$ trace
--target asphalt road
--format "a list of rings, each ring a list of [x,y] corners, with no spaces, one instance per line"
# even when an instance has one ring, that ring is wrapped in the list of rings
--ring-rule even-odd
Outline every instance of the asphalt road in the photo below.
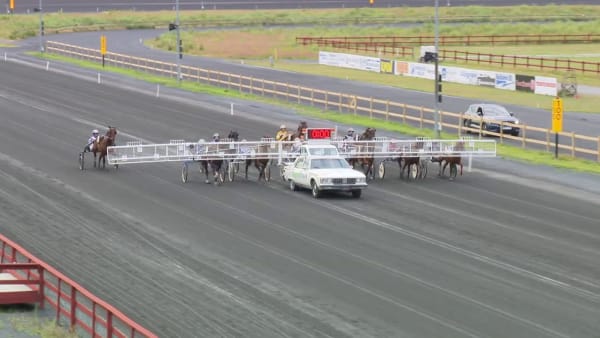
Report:
[[[115,169],[78,171],[76,158],[91,129],[111,124],[119,128],[118,144],[137,138],[149,142],[164,142],[174,138],[193,140],[236,128],[244,138],[253,139],[274,131],[280,122],[292,124],[300,118],[279,108],[238,100],[235,116],[229,115],[227,101],[165,89],[161,98],[150,94],[152,87],[137,81],[108,76],[105,81],[119,86],[97,84],[92,74],[65,65],[62,73],[1,61],[0,72],[0,231],[162,337],[596,337],[600,331],[600,228],[600,184],[597,177],[492,159],[475,162],[476,170],[453,181],[435,177],[411,184],[397,179],[392,171],[385,180],[372,182],[359,201],[341,194],[314,201],[308,192],[293,193],[280,181],[263,184],[242,180],[219,187],[203,184],[199,173],[186,184],[180,182],[178,164],[124,166]]]
[[[283,9],[314,8],[356,8],[369,6],[369,0],[258,0],[192,1],[180,0],[179,4],[181,10],[220,9]],[[87,12],[117,10],[135,10],[144,11],[171,10],[175,8],[175,0],[166,1],[162,0],[116,0],[101,2],[94,0],[69,1],[63,0],[43,0],[42,5],[45,12]],[[439,6],[469,6],[473,5],[492,6],[507,6],[522,5],[523,1],[513,0],[439,0]],[[406,7],[434,6],[434,1],[430,0],[375,0],[373,6],[381,8],[394,7]],[[563,0],[559,1],[541,0],[528,0],[527,5],[564,4],[597,4],[597,0]],[[17,0],[15,6],[15,13],[21,13],[27,12],[39,7],[40,0]]]

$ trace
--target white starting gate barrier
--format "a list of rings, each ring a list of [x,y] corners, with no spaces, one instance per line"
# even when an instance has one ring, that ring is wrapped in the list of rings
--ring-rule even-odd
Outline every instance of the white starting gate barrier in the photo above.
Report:
[[[260,141],[236,141],[224,140],[220,142],[187,142],[183,140],[174,140],[166,144],[142,144],[138,142],[130,142],[124,146],[112,146],[108,148],[108,161],[110,165],[116,165],[140,163],[182,162],[186,161],[217,160],[236,161],[248,159],[270,159],[274,163],[281,164],[297,157],[298,153],[292,151],[294,141],[276,141],[271,138],[265,138]],[[372,157],[378,159],[384,159],[415,156],[424,157],[466,157],[470,159],[474,157],[496,157],[496,142],[492,140],[475,140],[471,139],[447,140],[432,140],[421,138],[408,140],[382,138],[366,141],[345,141],[338,138],[326,141],[319,140],[319,144],[331,144],[336,146],[341,156],[345,158]]]

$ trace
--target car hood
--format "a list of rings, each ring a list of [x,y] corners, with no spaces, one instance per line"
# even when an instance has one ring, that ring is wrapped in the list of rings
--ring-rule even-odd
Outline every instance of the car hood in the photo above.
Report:
[[[347,168],[349,169],[311,169],[311,171],[317,175],[322,178],[366,178],[365,174],[357,170]]]
[[[503,122],[507,122],[514,123],[519,120],[518,119],[512,116],[497,116],[493,117],[486,117],[489,119],[494,121]],[[485,115],[484,118],[486,118]]]

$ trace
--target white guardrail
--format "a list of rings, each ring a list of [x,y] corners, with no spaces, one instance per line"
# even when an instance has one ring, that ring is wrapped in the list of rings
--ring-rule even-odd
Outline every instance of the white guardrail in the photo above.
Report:
[[[297,157],[300,153],[292,150],[298,148],[293,141],[276,141],[272,139],[257,141],[193,142],[187,142],[183,140],[173,140],[169,143],[163,144],[143,144],[139,142],[130,142],[126,145],[109,147],[107,157],[110,165],[193,161],[208,160],[226,160],[233,161],[247,159],[267,159],[276,160],[279,165],[285,160]],[[407,140],[379,138],[371,141],[345,141],[338,139],[323,141],[318,141],[318,144],[328,144],[336,146],[341,157],[348,158],[364,157],[389,158],[418,156],[429,157],[496,157],[496,140],[474,140],[470,139],[450,140]],[[302,144],[314,144],[312,142]]]

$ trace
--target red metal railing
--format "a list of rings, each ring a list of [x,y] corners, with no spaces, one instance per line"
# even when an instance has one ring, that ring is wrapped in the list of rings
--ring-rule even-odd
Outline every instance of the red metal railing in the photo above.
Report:
[[[40,304],[42,308],[46,302],[56,308],[56,320],[60,323],[66,323],[70,328],[75,329],[79,333],[89,334],[90,337],[149,338],[157,338],[157,336],[133,321],[115,308],[92,294],[82,287],[4,236],[0,234],[0,263],[36,263],[42,268],[41,273],[32,271],[27,274],[33,274],[32,278],[42,278],[43,296]]]
[[[508,44],[544,44],[559,43],[563,44],[568,43],[596,43],[600,42],[600,34],[592,33],[594,34],[539,34],[531,35],[527,34],[517,35],[476,35],[454,36],[439,36],[439,45],[485,45]],[[354,43],[358,44],[363,43],[382,43],[393,47],[416,45],[433,45],[436,37],[425,35],[423,36],[353,36],[331,37],[296,37],[296,43],[304,45],[316,45],[323,46],[327,43]]]

